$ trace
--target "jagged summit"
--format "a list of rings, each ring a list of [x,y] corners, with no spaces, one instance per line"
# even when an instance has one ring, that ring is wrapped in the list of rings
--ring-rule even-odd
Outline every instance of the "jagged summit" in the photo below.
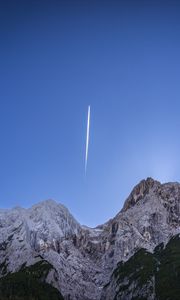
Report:
[[[122,211],[126,211],[129,208],[133,206],[141,199],[147,194],[148,194],[150,190],[153,190],[161,186],[161,183],[158,181],[157,181],[150,177],[146,178],[148,179],[144,179],[139,182],[133,189],[129,196],[126,200],[123,207]]]

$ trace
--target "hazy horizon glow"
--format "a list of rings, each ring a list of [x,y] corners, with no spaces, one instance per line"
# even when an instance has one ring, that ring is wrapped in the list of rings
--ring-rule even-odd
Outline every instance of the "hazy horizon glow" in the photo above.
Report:
[[[27,0],[9,0],[0,2],[0,80],[1,84],[0,95],[0,137],[1,141],[0,154],[0,207],[29,206],[42,200],[51,198],[65,205],[80,223],[92,226],[105,222],[119,211],[135,184],[144,178],[151,177],[160,181],[180,181],[180,141],[179,137],[180,127],[180,1],[156,1],[136,0],[113,1]],[[87,107],[91,103],[91,134],[89,143],[88,170],[85,177],[84,171]]]

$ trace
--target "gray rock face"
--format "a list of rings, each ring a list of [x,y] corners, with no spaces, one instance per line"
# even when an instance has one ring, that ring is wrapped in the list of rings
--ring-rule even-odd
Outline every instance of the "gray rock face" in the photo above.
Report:
[[[162,242],[167,243],[171,237],[180,232],[180,183],[171,183],[163,184],[150,178],[140,182],[133,190],[125,202],[123,209],[112,219],[106,223],[93,229],[80,225],[63,205],[59,204],[52,200],[48,200],[40,203],[28,209],[16,208],[9,210],[0,210],[0,265],[1,277],[8,272],[18,271],[22,264],[30,265],[36,262],[39,255],[51,263],[57,271],[57,280],[53,281],[53,276],[49,276],[51,283],[60,289],[65,299],[82,300],[96,300],[100,299],[103,286],[107,284],[113,271],[116,267],[119,261],[127,261],[139,248],[144,248],[152,252],[156,246]]]

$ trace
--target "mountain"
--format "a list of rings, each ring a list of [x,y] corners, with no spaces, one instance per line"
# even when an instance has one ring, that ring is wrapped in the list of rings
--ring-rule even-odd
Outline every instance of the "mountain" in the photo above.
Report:
[[[177,244],[177,254],[180,249],[178,239],[180,231],[180,183],[169,183],[163,184],[150,178],[143,180],[134,188],[124,204],[123,208],[115,217],[104,224],[93,228],[81,226],[64,206],[52,200],[44,201],[27,209],[17,207],[10,210],[0,210],[0,280],[6,280],[10,276],[21,274],[22,270],[39,266],[43,262],[50,265],[45,277],[38,279],[42,283],[52,287],[63,295],[64,299],[74,300],[125,299],[172,299],[170,298],[160,298],[156,288],[163,279],[164,273],[155,271],[163,262],[158,256],[158,252],[168,260],[172,257],[172,265],[174,257],[169,255],[165,250],[174,238]],[[137,284],[138,277],[145,278],[143,283]],[[179,277],[178,273],[176,283]]]

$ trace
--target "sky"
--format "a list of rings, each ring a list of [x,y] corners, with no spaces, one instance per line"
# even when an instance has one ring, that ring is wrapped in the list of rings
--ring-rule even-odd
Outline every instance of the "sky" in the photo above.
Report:
[[[147,177],[152,177],[162,182],[173,181],[180,181],[180,38],[180,2],[172,0],[115,1],[81,0],[72,1],[50,0],[0,0],[0,208],[10,208],[16,206],[29,207],[35,203],[51,198],[65,205],[80,223],[88,225],[92,227],[105,222],[119,211],[134,186],[141,180]],[[85,152],[87,115],[88,105],[91,105],[91,116],[89,150],[86,177],[85,174]]]

